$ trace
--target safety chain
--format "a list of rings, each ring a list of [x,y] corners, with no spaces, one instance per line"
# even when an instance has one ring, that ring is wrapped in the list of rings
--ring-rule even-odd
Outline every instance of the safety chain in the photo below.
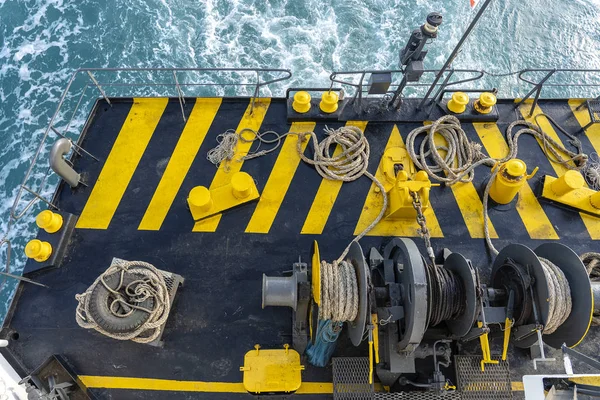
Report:
[[[424,214],[423,215],[422,205],[419,194],[414,191],[409,191],[410,194],[413,200],[412,202],[413,206],[417,213],[416,220],[420,227],[419,232],[420,236],[423,238],[427,252],[433,266],[435,266],[435,257],[431,243],[431,235],[429,230],[426,224],[426,218]]]

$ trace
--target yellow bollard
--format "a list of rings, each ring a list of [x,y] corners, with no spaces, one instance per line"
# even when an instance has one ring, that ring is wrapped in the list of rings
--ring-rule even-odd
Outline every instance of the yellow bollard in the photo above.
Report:
[[[52,253],[52,246],[47,242],[41,241],[37,239],[33,239],[27,243],[25,249],[25,253],[27,257],[39,262],[43,262],[49,259]]]
[[[491,170],[499,169],[495,177],[489,192],[490,197],[498,204],[509,204],[515,197],[523,185],[525,185],[527,180],[532,178],[536,173],[538,169],[537,166],[531,174],[527,175],[527,166],[522,160],[516,159],[512,159],[499,166],[497,165]]]
[[[339,98],[338,94],[332,91],[328,91],[323,94],[319,106],[322,112],[327,113],[334,113],[338,108],[338,104]]]
[[[63,223],[63,219],[61,215],[53,212],[49,210],[46,210],[39,213],[36,218],[36,223],[39,228],[45,230],[46,232],[51,234],[59,231]]]
[[[456,92],[452,94],[452,98],[448,101],[447,106],[448,110],[455,114],[459,114],[463,113],[466,109],[466,107],[469,102],[469,97],[466,93],[462,92]]]
[[[213,203],[209,189],[204,186],[198,186],[193,188],[190,192],[187,200],[190,210],[192,214],[206,212],[212,208]]]
[[[292,106],[293,110],[299,113],[305,113],[309,111],[311,107],[311,97],[309,93],[305,91],[298,91],[294,96]]]
[[[474,104],[474,109],[480,114],[489,114],[493,110],[493,106],[497,103],[497,98],[493,93],[487,92],[483,92],[480,96],[478,100]]]
[[[559,196],[564,195],[574,190],[581,189],[585,184],[585,180],[581,173],[577,171],[573,170],[568,170],[561,176],[552,183],[551,188],[553,193]]]
[[[253,185],[253,179],[248,173],[244,172],[237,172],[233,174],[231,181],[232,192],[234,196],[238,199],[242,199],[246,198],[251,194]]]
[[[592,206],[593,207],[599,209],[600,209],[600,191],[594,194],[590,195],[589,199]]]

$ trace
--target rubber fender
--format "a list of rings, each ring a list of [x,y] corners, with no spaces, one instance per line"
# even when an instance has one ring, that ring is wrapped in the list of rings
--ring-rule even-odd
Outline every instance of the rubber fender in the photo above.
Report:
[[[113,315],[109,308],[115,297],[100,281],[92,292],[89,304],[89,311],[93,319],[101,328],[110,333],[128,333],[136,330],[149,319],[150,314],[144,311],[135,309],[128,317],[120,317]],[[108,287],[119,292],[127,299],[125,290],[133,281],[146,278],[142,275],[138,274],[125,273],[121,287],[118,288],[120,280],[120,273],[115,273],[104,278]],[[136,305],[151,310],[154,308],[154,298],[151,297]]]

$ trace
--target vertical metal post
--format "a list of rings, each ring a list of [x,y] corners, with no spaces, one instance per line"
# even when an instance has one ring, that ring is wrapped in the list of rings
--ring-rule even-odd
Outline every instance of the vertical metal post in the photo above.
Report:
[[[255,87],[254,94],[252,98],[251,103],[250,115],[252,115],[254,110],[255,102],[258,98],[260,85],[260,75],[258,70],[256,70],[257,80],[256,86]]]
[[[529,117],[531,117],[536,106],[538,102],[541,91],[544,84],[556,71],[556,69],[553,69],[533,88],[516,104],[519,105],[531,97],[531,96],[535,91],[535,97],[531,108],[529,113]]]
[[[184,109],[185,99],[184,97],[177,78],[175,70],[172,71],[177,91],[181,110],[184,123],[186,120]]]
[[[97,81],[93,75],[90,71],[87,71],[87,73],[92,81],[98,89],[102,95],[105,101],[112,107],[112,105],[110,101],[102,88]]]
[[[463,35],[446,61],[444,65],[437,75],[434,81],[429,88],[425,96],[420,103],[417,108],[420,109],[422,108],[431,93],[444,73],[450,66],[454,60],[455,57],[457,56],[460,49],[474,28],[488,6],[491,4],[492,0],[485,0]]]

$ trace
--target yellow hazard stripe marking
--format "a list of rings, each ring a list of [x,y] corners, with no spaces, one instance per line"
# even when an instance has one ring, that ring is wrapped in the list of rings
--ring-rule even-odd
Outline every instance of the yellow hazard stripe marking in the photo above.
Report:
[[[450,186],[466,226],[472,238],[485,238],[483,215],[483,205],[476,188],[472,182],[460,182]],[[436,132],[434,139],[436,146],[443,146],[447,147],[448,144],[441,134]],[[499,238],[491,221],[489,221],[488,226],[491,238]],[[430,125],[432,121],[425,121],[423,125]],[[439,150],[443,157],[445,156],[445,150]]]
[[[223,162],[217,171],[214,177],[209,189],[223,186],[229,183],[233,174],[240,171],[244,161],[239,159],[248,153],[253,143],[251,140],[254,136],[251,132],[247,131],[243,133],[245,141],[238,141],[233,158],[230,162]],[[270,104],[270,98],[259,98],[254,103],[254,107],[252,112],[252,102],[250,102],[236,130],[239,134],[245,128],[259,131]],[[195,232],[214,232],[217,228],[223,214],[216,215],[195,223],[193,230]]]
[[[372,236],[402,236],[415,237],[419,236],[418,232],[419,226],[416,220],[404,221],[382,219],[367,235]],[[376,192],[376,185],[372,184],[367,196],[354,233],[356,235],[363,231],[377,216],[381,209],[383,202],[382,194]],[[424,212],[430,232],[433,237],[443,237],[442,231],[436,216],[432,207],[430,205]],[[386,150],[393,147],[403,147],[405,146],[397,126],[394,125],[386,146]],[[383,183],[386,179],[381,169],[382,158],[380,162],[380,166],[375,173],[375,177]],[[407,161],[412,164],[412,159]]]
[[[331,180],[324,179],[323,178],[301,231],[302,234],[321,234],[326,224],[343,182]],[[355,126],[364,131],[367,125],[367,121],[348,121],[345,126]],[[341,148],[338,144],[335,149],[333,155],[335,157],[341,153]]]
[[[145,390],[164,391],[203,392],[216,393],[247,393],[243,383],[229,382],[184,381],[146,378],[118,377],[108,376],[92,376],[82,375],[77,378],[88,389],[96,388],[113,389]],[[333,383],[327,382],[302,382],[301,386],[294,394],[329,394],[333,393]],[[523,391],[524,387],[523,383],[519,381],[513,381],[510,388],[514,391]],[[592,384],[598,380],[591,379],[576,378],[579,383],[587,383]],[[380,384],[375,382],[375,389],[378,393],[386,389]]]
[[[198,392],[223,393],[247,393],[243,383],[221,382],[183,381],[146,378],[116,377],[107,376],[78,376],[81,383],[87,388],[123,389],[138,390],[173,391]],[[299,394],[329,394],[333,393],[333,384],[328,382],[302,382],[301,387],[294,393]]]
[[[114,214],[164,111],[168,102],[168,98],[136,98],[123,125],[90,195],[76,225],[77,228],[100,229],[107,229]]]
[[[288,135],[285,139],[275,164],[268,179],[252,217],[245,230],[246,233],[268,233],[273,223],[293,178],[297,168],[301,160],[298,154],[297,145],[299,138],[297,135]],[[316,124],[313,122],[294,122],[290,128],[290,132],[297,133],[312,132]],[[303,152],[306,148],[309,141],[307,137],[300,145]]]
[[[516,208],[531,239],[559,239],[559,238],[552,224],[542,208],[529,184],[525,184],[519,192]],[[489,155],[494,158],[499,159],[506,157],[509,152],[508,146],[503,136],[498,127],[495,123],[473,123],[473,124],[478,135]]]
[[[222,98],[198,98],[196,102],[160,181],[138,228],[142,230],[159,230],[198,152],[217,113],[222,102]]]
[[[579,213],[590,236],[594,240],[600,240],[600,219],[584,213]],[[565,147],[549,121],[545,118],[542,117],[538,119],[541,129],[556,141]],[[535,116],[543,112],[537,104],[531,117],[528,116],[531,105],[526,103],[519,107],[522,115],[528,121],[535,124]],[[561,164],[553,162],[550,162],[558,177],[562,176],[567,170],[567,168]],[[539,139],[538,142],[543,149],[543,144]]]

